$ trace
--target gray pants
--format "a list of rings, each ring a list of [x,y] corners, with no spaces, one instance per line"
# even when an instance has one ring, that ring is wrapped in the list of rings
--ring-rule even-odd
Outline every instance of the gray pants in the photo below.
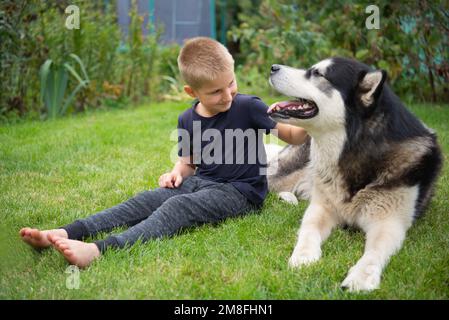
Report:
[[[112,235],[104,240],[94,241],[102,253],[109,247],[122,248],[132,244],[139,240],[145,241],[166,236],[172,236],[181,229],[206,223],[215,223],[230,217],[241,215],[255,208],[248,199],[229,183],[219,183],[203,179],[196,176],[190,176],[177,188],[172,189],[166,188],[160,188],[140,193],[134,197],[118,205],[83,219],[74,222],[63,227],[67,232],[70,239],[81,240],[89,236],[93,236],[99,232],[107,232],[119,226],[127,226],[131,227],[122,233]]]

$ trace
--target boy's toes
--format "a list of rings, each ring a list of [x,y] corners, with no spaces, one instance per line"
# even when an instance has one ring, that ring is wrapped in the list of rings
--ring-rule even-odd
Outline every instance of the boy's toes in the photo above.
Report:
[[[47,237],[47,238],[51,243],[55,244],[56,240],[60,237],[58,237],[52,234],[48,234]]]
[[[26,228],[22,228],[19,232],[20,237],[25,237],[26,235]]]
[[[60,247],[66,244],[64,240],[65,239],[60,238],[55,241],[55,246],[56,244],[59,248]]]
[[[51,241],[53,245],[59,252],[64,253],[64,250],[66,250],[70,247],[68,245],[65,241],[65,239],[57,236],[52,236],[52,239],[54,240]]]
[[[33,239],[32,238],[30,234],[30,230],[32,230],[29,228],[24,228],[20,230],[20,235],[22,239],[26,242],[31,243]]]
[[[64,253],[64,249],[61,248],[61,245],[57,244],[58,243],[53,243],[53,247],[58,251],[61,253]]]
[[[41,232],[37,229],[31,229],[29,233],[31,237],[35,239],[35,240],[39,240],[43,237],[42,236]]]
[[[24,228],[23,231],[24,236],[25,236],[29,237],[31,234],[31,228]]]

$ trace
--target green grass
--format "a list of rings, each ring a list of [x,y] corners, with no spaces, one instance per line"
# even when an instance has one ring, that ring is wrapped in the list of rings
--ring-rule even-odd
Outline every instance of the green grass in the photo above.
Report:
[[[80,289],[72,290],[66,289],[66,262],[54,249],[36,252],[21,242],[17,231],[24,226],[51,228],[63,225],[121,202],[144,189],[155,187],[160,174],[171,169],[172,165],[169,155],[174,143],[169,137],[177,122],[177,114],[187,107],[181,103],[163,103],[131,109],[101,112],[44,122],[28,122],[0,127],[0,201],[1,205],[0,254],[0,299],[449,299],[449,173],[446,165],[439,181],[436,195],[426,215],[410,229],[402,250],[392,258],[384,273],[380,289],[370,293],[354,294],[343,291],[339,287],[348,270],[362,255],[364,244],[363,233],[336,229],[322,247],[323,257],[318,263],[300,270],[290,270],[286,265],[296,240],[296,233],[307,203],[303,202],[297,207],[280,202],[271,193],[262,210],[242,218],[230,219],[217,226],[203,226],[183,233],[176,237],[134,245],[130,250],[111,250],[80,274]],[[445,164],[449,153],[449,106],[415,105],[410,109],[436,131],[445,154]]]

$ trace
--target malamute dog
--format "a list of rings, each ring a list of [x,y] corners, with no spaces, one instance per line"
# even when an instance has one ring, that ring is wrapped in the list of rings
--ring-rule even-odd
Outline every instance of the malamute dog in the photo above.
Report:
[[[293,97],[291,101],[281,102],[269,110],[271,117],[279,122],[300,126],[307,130],[311,138],[302,146],[287,146],[278,153],[276,174],[267,177],[270,191],[281,193],[281,197],[292,202],[296,202],[296,198],[311,199],[299,229],[297,243],[289,260],[289,266],[296,267],[317,261],[321,254],[320,246],[336,225],[346,225],[358,227],[366,233],[365,251],[362,258],[350,269],[341,286],[353,291],[377,289],[380,283],[381,273],[391,255],[401,248],[407,230],[424,211],[430,200],[435,182],[441,166],[442,158],[435,134],[406,109],[387,84],[385,71],[375,70],[357,61],[337,57],[324,60],[306,70],[280,65],[271,66],[270,85],[285,96]]]

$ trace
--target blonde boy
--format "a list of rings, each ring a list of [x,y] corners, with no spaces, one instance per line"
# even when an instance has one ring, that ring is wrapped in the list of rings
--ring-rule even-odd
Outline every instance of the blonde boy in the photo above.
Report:
[[[116,206],[57,229],[43,230],[24,228],[20,230],[20,235],[25,242],[36,248],[43,248],[52,246],[62,254],[69,263],[82,267],[88,266],[108,248],[121,248],[134,244],[139,238],[143,241],[174,235],[181,229],[192,226],[218,222],[230,217],[242,215],[261,206],[268,191],[266,177],[263,173],[265,151],[263,147],[261,132],[268,134],[272,129],[276,129],[279,138],[291,144],[301,144],[306,136],[306,132],[300,128],[274,122],[267,114],[268,107],[257,97],[237,93],[237,86],[234,70],[234,60],[226,48],[211,38],[198,37],[187,41],[179,54],[178,61],[179,70],[186,83],[184,91],[196,100],[192,106],[178,117],[179,144],[179,158],[171,172],[160,175],[159,182],[160,188],[140,193],[134,197]],[[84,238],[125,225],[130,227],[125,231],[91,243],[83,242]]]

